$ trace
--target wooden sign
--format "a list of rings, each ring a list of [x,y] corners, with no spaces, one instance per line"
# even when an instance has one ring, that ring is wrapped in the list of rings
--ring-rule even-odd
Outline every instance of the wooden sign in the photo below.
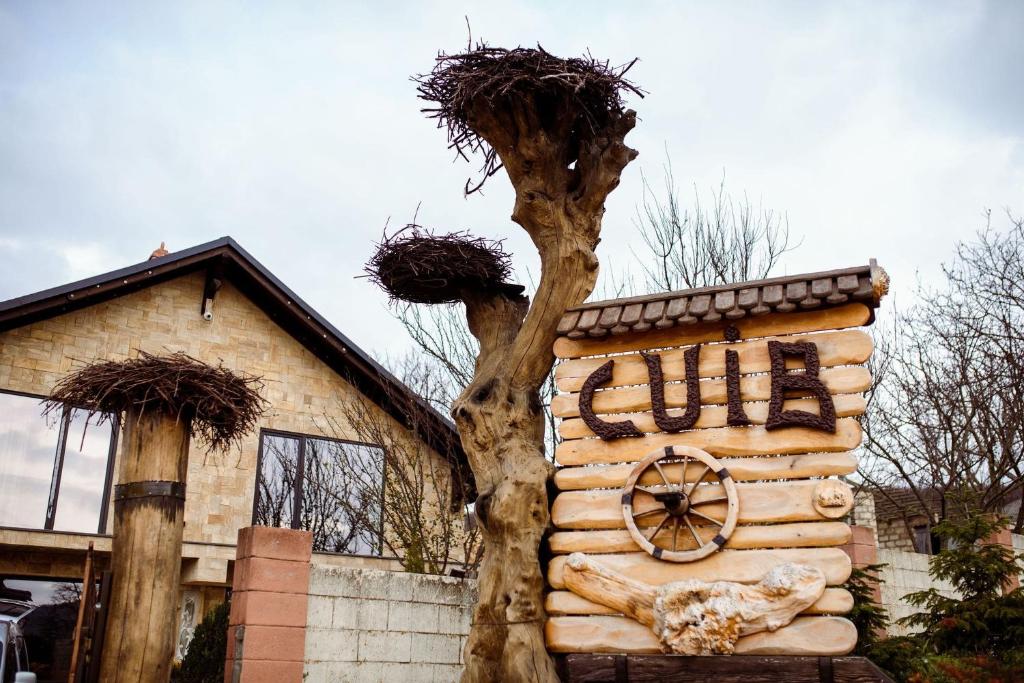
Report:
[[[852,533],[843,519],[853,505],[852,490],[840,477],[856,471],[855,450],[863,438],[857,417],[864,413],[872,340],[865,331],[889,281],[874,262],[864,267],[587,304],[564,314],[555,346],[557,394],[551,410],[560,420],[552,520],[547,637],[552,652],[650,652],[840,655],[854,649],[857,631],[842,615],[852,609],[852,597],[841,587],[852,571],[848,556],[839,548]],[[703,609],[702,621],[732,609],[743,618],[722,619],[722,628],[692,627],[684,616]]]

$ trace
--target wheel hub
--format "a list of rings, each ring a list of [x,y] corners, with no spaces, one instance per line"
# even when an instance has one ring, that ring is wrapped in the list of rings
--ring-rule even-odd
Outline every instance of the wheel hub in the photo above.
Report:
[[[688,496],[681,491],[671,491],[655,494],[654,498],[664,506],[668,513],[674,517],[681,517],[686,515],[690,507],[690,501]]]

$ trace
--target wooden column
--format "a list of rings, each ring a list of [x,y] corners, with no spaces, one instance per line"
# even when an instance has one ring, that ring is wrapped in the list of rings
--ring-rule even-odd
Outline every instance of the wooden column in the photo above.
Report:
[[[141,412],[134,408],[127,411],[121,462],[115,494],[115,512],[112,554],[113,587],[101,668],[101,680],[110,683],[163,683],[168,682],[173,655],[180,579],[185,489],[189,438],[187,421],[157,410]]]

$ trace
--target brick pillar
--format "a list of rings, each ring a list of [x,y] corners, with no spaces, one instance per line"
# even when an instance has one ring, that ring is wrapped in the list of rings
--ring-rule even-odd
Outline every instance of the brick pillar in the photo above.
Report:
[[[849,556],[854,567],[861,568],[873,564],[877,564],[877,543],[874,530],[870,527],[857,525],[851,525],[852,536],[849,542],[841,547]],[[875,603],[881,603],[881,595],[880,588],[876,582],[874,592],[874,599]]]
[[[233,580],[233,588],[224,683],[302,683],[312,536],[311,532],[257,526],[239,529]]]
[[[1010,552],[1014,552],[1012,534],[1009,527],[1004,527],[984,540],[983,543],[991,545],[1000,545],[1008,548]],[[1003,589],[1004,594],[1011,592],[1020,586],[1020,580],[1018,576],[1013,576],[1009,581],[1004,584]]]

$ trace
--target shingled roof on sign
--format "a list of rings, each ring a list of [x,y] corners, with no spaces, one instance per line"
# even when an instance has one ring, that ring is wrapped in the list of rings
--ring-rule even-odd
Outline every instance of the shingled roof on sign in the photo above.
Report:
[[[888,275],[872,258],[869,264],[864,266],[633,297],[585,303],[566,311],[558,326],[558,335],[574,339],[613,335],[701,323],[728,322],[751,316],[833,307],[853,302],[863,303],[874,310],[888,290]]]

